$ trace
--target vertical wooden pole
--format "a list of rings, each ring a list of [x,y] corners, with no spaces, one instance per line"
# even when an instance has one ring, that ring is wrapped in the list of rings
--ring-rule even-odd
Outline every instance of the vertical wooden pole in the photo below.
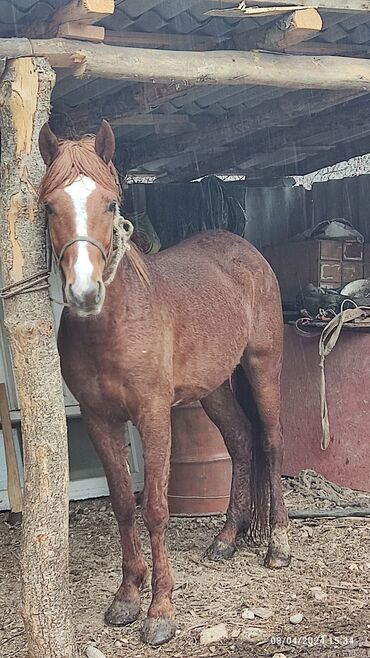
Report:
[[[73,658],[75,654],[70,618],[70,601],[68,575],[68,472],[67,433],[60,367],[55,338],[54,323],[46,288],[16,295],[4,300],[4,316],[12,353],[21,410],[24,457],[23,535],[21,560],[23,589],[23,610],[29,658]],[[51,93],[56,76],[45,59],[27,58],[9,61],[0,85],[1,169],[0,208],[0,255],[3,285],[8,286],[40,272],[46,269],[45,244],[45,215],[38,210],[36,193],[44,168],[38,149],[38,133],[49,114]]]

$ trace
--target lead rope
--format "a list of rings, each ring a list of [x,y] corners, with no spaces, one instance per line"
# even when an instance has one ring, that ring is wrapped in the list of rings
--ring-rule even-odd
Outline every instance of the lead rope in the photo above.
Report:
[[[129,242],[134,230],[134,225],[120,214],[118,207],[116,209],[113,221],[113,236],[112,240],[113,244],[113,253],[111,261],[107,268],[108,276],[104,281],[105,287],[108,287],[114,279],[118,266],[126,252],[131,249]]]
[[[332,319],[322,331],[319,342],[320,368],[320,401],[321,423],[322,428],[321,449],[326,451],[331,441],[329,419],[326,395],[325,362],[325,357],[327,357],[335,346],[339,338],[342,328],[344,324],[355,320],[365,318],[370,315],[370,307],[357,307],[349,309],[343,310]]]
[[[113,282],[118,266],[126,252],[131,248],[129,242],[134,230],[133,224],[121,215],[117,206],[113,221],[113,228],[112,247],[113,253],[111,261],[106,270],[109,276],[103,281],[106,288]],[[51,271],[51,262],[52,254],[49,239],[47,239],[47,250],[50,255],[48,258],[48,270],[44,271],[3,287],[0,291],[0,299],[8,299],[19,294],[30,293],[49,288],[48,278]],[[68,306],[67,303],[49,297],[51,301],[63,306]]]

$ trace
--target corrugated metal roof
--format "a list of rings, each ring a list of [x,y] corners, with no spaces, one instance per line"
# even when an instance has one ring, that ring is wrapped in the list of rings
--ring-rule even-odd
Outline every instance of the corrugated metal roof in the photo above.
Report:
[[[275,21],[276,17],[217,17],[207,15],[208,10],[231,6],[219,0],[116,0],[115,14],[104,19],[101,24],[108,29],[120,31],[177,34],[214,37],[222,43],[236,34],[255,30]],[[210,122],[231,112],[234,120],[242,120],[248,113],[260,111],[265,101],[271,102],[292,91],[288,89],[248,85],[241,87],[194,87],[174,98],[158,103],[152,113],[166,115],[187,114],[192,122],[207,117]],[[66,71],[57,71],[57,85],[53,93],[53,102],[56,109],[67,113],[80,104],[117,93],[122,93],[132,83],[98,79],[77,80]],[[30,24],[47,20],[58,6],[67,4],[67,0],[0,0],[0,36],[21,36]],[[370,15],[362,13],[321,12],[323,20],[323,31],[310,43],[337,44],[370,45]],[[122,126],[116,129],[117,134],[136,142],[154,139],[160,129],[154,125]],[[279,154],[271,155],[271,163],[280,161],[280,155],[288,164],[295,156],[297,163],[302,157],[301,152],[286,148]],[[180,156],[163,162],[155,161],[143,164],[165,171],[170,167],[176,167],[181,160]],[[164,135],[169,135],[174,128],[163,126]],[[182,160],[185,164],[193,158],[183,154]],[[152,111],[150,107],[141,110]],[[284,116],[280,122],[284,125]]]

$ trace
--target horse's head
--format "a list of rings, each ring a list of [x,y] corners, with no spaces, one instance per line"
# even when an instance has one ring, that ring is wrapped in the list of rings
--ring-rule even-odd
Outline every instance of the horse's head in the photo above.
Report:
[[[50,237],[54,253],[65,278],[65,296],[69,306],[79,316],[95,315],[99,313],[104,302],[105,288],[103,281],[103,272],[112,255],[113,220],[119,204],[120,190],[115,170],[111,162],[115,147],[114,135],[109,124],[103,121],[96,137],[87,136],[79,140],[59,142],[47,123],[42,127],[39,137],[39,149],[47,168],[40,187],[39,196],[47,211]]]

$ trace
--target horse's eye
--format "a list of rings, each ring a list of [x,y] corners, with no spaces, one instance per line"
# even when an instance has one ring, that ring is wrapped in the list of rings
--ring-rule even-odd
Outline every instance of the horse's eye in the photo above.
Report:
[[[110,212],[114,212],[116,209],[116,202],[112,201],[114,202],[111,202],[108,206],[108,211]]]
[[[45,204],[45,209],[48,215],[52,214],[53,213],[53,209],[51,205],[49,204]]]

